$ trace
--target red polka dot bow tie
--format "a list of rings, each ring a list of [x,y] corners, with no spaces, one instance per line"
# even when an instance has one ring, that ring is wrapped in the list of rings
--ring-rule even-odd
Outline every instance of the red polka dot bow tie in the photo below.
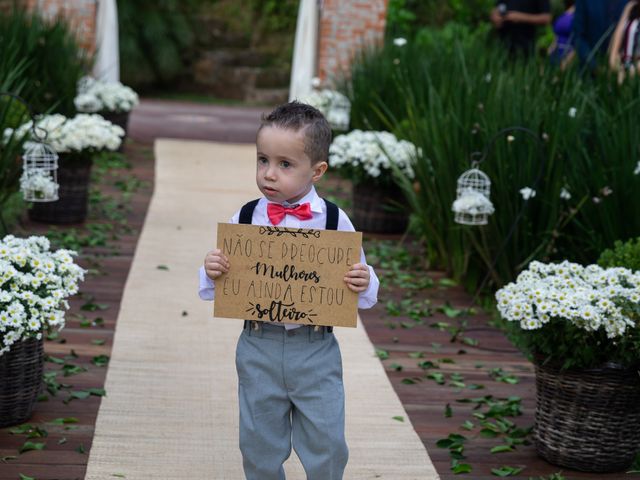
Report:
[[[309,202],[293,207],[286,207],[280,204],[274,203],[269,203],[267,206],[267,213],[269,219],[273,225],[278,225],[284,218],[286,214],[292,215],[301,220],[307,220],[312,218],[310,204]]]

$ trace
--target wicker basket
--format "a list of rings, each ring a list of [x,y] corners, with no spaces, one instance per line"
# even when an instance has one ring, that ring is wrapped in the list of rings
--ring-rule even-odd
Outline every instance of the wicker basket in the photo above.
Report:
[[[638,369],[628,369],[615,364],[607,364],[601,368],[581,371],[561,371],[552,367],[536,365],[536,376],[537,398],[535,427],[536,447],[540,456],[553,464],[577,470],[596,472],[612,472],[622,470],[630,466],[640,448],[640,378]]]
[[[121,153],[124,151],[124,146],[128,133],[128,124],[129,120],[130,112],[101,112],[100,115],[104,118],[112,123],[121,127],[126,132],[119,147],[117,151]]]
[[[9,351],[0,357],[0,428],[25,422],[31,415],[42,386],[43,372],[43,340],[31,338],[24,341],[20,341],[14,344]]]
[[[366,184],[358,184],[353,186],[353,199],[352,220],[356,230],[374,233],[402,233],[408,228],[408,208],[401,207],[405,197],[399,187],[378,187]]]
[[[82,223],[87,217],[88,197],[91,167],[91,157],[78,162],[78,158],[68,162],[62,154],[57,174],[59,187],[59,200],[54,202],[36,203],[29,209],[29,217],[32,221],[51,224],[63,224]]]

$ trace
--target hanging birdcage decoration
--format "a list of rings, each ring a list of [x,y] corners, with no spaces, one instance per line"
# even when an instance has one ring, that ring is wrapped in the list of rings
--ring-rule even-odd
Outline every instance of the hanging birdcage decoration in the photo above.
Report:
[[[38,138],[40,137],[34,131],[33,140],[26,143],[25,150],[23,156],[23,172],[20,182],[21,189],[25,201],[32,202],[53,202],[59,200],[58,191],[59,186],[57,181],[58,159],[57,153],[46,143]]]
[[[457,198],[451,207],[455,214],[454,219],[456,223],[467,225],[486,225],[488,222],[488,217],[494,212],[494,208],[490,198],[490,187],[491,183],[489,177],[475,166],[462,174],[457,181]]]

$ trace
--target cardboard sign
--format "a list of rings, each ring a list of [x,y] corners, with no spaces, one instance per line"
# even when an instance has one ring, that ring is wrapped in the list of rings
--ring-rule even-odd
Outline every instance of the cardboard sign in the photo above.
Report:
[[[349,290],[344,280],[345,275],[352,265],[360,262],[362,236],[361,232],[344,232],[329,230],[293,229],[278,227],[219,223],[217,235],[217,246],[229,258],[230,270],[215,280],[214,316],[280,323],[292,323],[329,326],[356,327],[358,294]]]

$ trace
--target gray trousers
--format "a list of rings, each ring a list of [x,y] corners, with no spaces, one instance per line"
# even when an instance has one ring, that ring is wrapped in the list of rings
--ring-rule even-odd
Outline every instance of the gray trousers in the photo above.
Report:
[[[236,364],[239,381],[239,405],[240,419],[239,438],[246,480],[285,480],[283,464],[290,455],[292,445],[301,461],[309,480],[341,480],[348,458],[348,452],[344,432],[344,395],[340,349],[333,333],[305,326],[287,331],[282,327],[259,322],[260,328],[254,329],[249,325],[239,337],[236,354]]]

